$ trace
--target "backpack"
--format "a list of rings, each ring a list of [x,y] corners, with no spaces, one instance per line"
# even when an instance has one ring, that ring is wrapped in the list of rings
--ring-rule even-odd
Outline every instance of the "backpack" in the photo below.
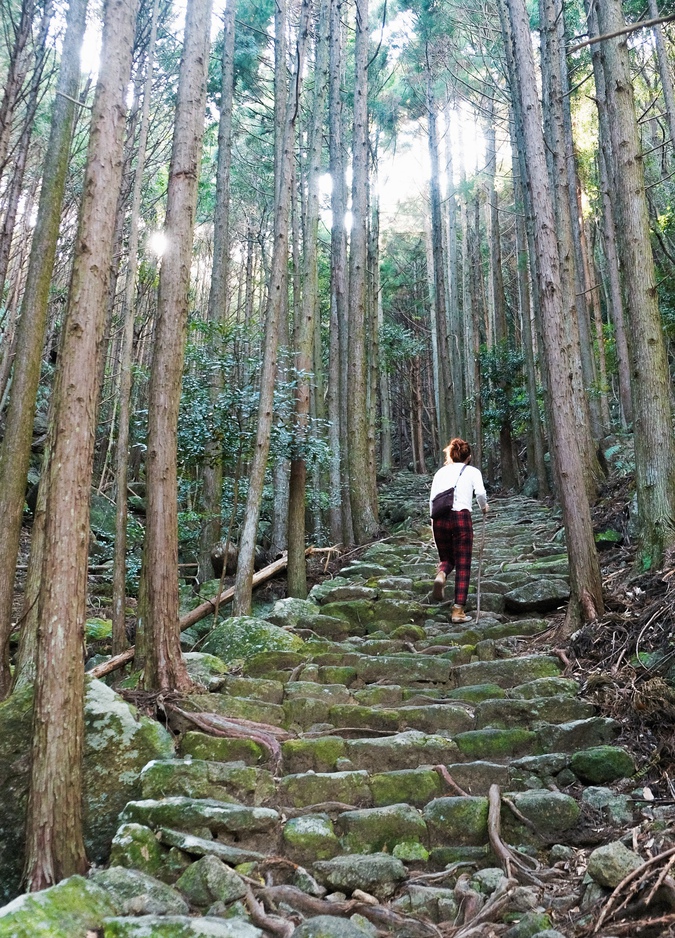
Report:
[[[447,518],[453,509],[455,486],[439,494],[432,499],[431,514],[432,520],[437,520]],[[458,475],[458,482],[466,466],[466,462]]]

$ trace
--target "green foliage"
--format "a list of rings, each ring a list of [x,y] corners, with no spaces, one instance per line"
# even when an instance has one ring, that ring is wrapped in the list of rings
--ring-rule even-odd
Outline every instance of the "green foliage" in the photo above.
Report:
[[[496,433],[506,422],[510,423],[513,432],[516,434],[525,433],[530,416],[529,403],[523,366],[523,353],[505,340],[489,348],[483,345],[480,352],[481,390],[481,410],[483,426],[487,432]]]

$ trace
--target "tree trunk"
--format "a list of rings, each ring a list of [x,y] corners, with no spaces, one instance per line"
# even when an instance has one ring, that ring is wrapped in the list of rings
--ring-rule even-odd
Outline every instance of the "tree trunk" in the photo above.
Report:
[[[675,148],[675,96],[666,46],[664,40],[661,24],[657,24],[652,27],[652,33],[657,53],[657,60],[669,131],[671,148]],[[656,19],[660,16],[656,0],[648,0],[650,19]]]
[[[33,727],[32,762],[27,821],[25,880],[29,890],[38,890],[85,869],[86,861],[82,832],[82,779],[84,668],[82,652],[86,611],[89,499],[98,394],[96,364],[100,353],[116,204],[121,181],[126,86],[129,82],[137,3],[111,0],[105,6],[101,66],[93,109],[81,213],[54,396],[54,445],[49,466]]]
[[[307,469],[303,451],[306,447],[308,422],[309,418],[315,332],[318,325],[319,304],[317,244],[319,219],[319,180],[321,172],[322,134],[327,88],[328,56],[329,1],[322,0],[317,32],[314,69],[314,95],[308,141],[307,189],[305,229],[303,241],[302,277],[303,283],[301,312],[296,327],[296,452],[291,464],[288,533],[288,594],[305,599],[307,592],[305,549],[305,502]]]
[[[534,346],[531,317],[530,286],[528,271],[527,235],[525,229],[525,203],[522,176],[518,171],[518,167],[514,167],[514,188],[516,215],[516,242],[518,273],[519,304],[521,316],[523,347],[530,416],[530,437],[532,442],[533,462],[529,467],[530,471],[534,471],[538,483],[537,496],[543,498],[550,494],[550,490],[544,455],[544,440],[537,396],[537,387]],[[517,154],[514,140],[513,153]]]
[[[349,516],[349,527],[343,524],[342,503],[348,503],[348,499],[342,497],[342,465],[345,455],[342,445],[341,381],[342,361],[340,334],[346,323],[346,235],[344,220],[346,206],[344,160],[342,145],[342,106],[341,87],[342,53],[341,0],[330,0],[329,97],[329,167],[332,180],[331,207],[332,221],[331,236],[330,290],[329,371],[327,394],[329,456],[329,522],[331,543],[350,543],[351,512]]]
[[[112,655],[120,654],[127,647],[125,606],[126,598],[127,497],[127,488],[129,453],[129,426],[131,406],[133,342],[138,259],[138,240],[143,176],[145,164],[156,37],[159,8],[159,0],[154,0],[149,41],[146,58],[146,73],[143,88],[143,101],[130,213],[130,224],[127,267],[123,311],[123,330],[120,352],[120,371],[118,396],[119,408],[115,474],[116,496],[116,517],[113,568],[112,626]]]
[[[273,403],[280,316],[282,312],[288,257],[288,244],[292,164],[297,114],[296,102],[299,98],[302,80],[311,6],[311,0],[303,0],[296,46],[296,71],[287,98],[282,133],[282,157],[279,168],[279,180],[275,202],[274,241],[268,296],[265,317],[265,341],[261,376],[256,445],[250,473],[244,527],[241,536],[233,606],[233,615],[244,615],[250,611],[256,537],[262,493],[269,449],[273,412]]]
[[[448,440],[452,434],[452,419],[454,412],[454,393],[450,363],[452,360],[448,338],[447,323],[445,271],[446,265],[443,249],[443,227],[441,209],[440,174],[437,132],[437,114],[427,50],[426,101],[428,136],[428,145],[431,169],[430,180],[431,231],[433,291],[433,314],[438,338],[439,403],[439,431],[441,439]]]
[[[450,361],[454,363],[452,368],[453,394],[453,424],[458,435],[462,435],[464,431],[464,419],[463,402],[465,397],[463,375],[461,366],[460,341],[461,328],[460,291],[461,282],[457,246],[457,203],[455,191],[450,116],[450,108],[446,106],[446,131],[445,138],[446,152],[446,195],[445,204],[446,208],[449,315],[449,341]]]
[[[658,301],[651,247],[642,153],[636,117],[626,39],[609,39],[602,43],[601,53],[612,147],[614,194],[617,224],[616,232],[622,268],[628,343],[632,372],[631,388],[633,405],[640,560],[643,570],[658,569],[666,549],[674,541],[675,497],[675,447],[672,434],[668,365]],[[613,32],[624,24],[620,0],[607,0],[597,8],[598,26],[601,34]]]
[[[548,150],[550,154],[550,175],[556,222],[562,283],[563,319],[565,341],[561,350],[567,359],[572,379],[572,388],[587,497],[593,501],[597,495],[597,484],[600,473],[591,427],[587,391],[593,384],[587,316],[579,308],[576,296],[580,293],[575,261],[564,125],[559,24],[559,0],[540,0],[542,82],[545,110]],[[595,425],[592,432],[599,436],[600,427]],[[580,338],[580,323],[586,328]]]
[[[79,52],[84,34],[87,0],[71,0],[67,15],[67,24],[57,88],[43,173],[41,193],[16,338],[16,354],[4,436],[0,449],[0,516],[3,520],[0,546],[0,699],[9,693],[9,663],[8,650],[16,560],[18,555],[26,481],[29,466],[35,404],[39,381],[50,284],[54,262],[75,112],[75,103],[79,82]]]
[[[147,588],[145,689],[187,689],[191,683],[181,654],[179,625],[177,501],[177,428],[187,323],[193,236],[205,109],[211,10],[211,0],[193,0],[188,6],[178,89],[171,162],[169,173],[165,228],[167,243],[160,272],[157,321],[148,402],[148,436],[146,460],[147,488],[146,536],[144,562]]]
[[[356,10],[355,66],[352,159],[352,224],[349,259],[349,334],[347,420],[349,443],[348,455],[350,498],[356,543],[363,543],[373,538],[377,530],[377,505],[373,503],[368,457],[368,419],[364,405],[367,396],[366,371],[367,248],[368,128],[368,0],[357,0]]]
[[[31,35],[36,9],[35,0],[23,0],[18,25],[14,34],[14,44],[11,51],[7,75],[5,79],[4,93],[0,102],[0,176],[4,173],[8,157],[15,109],[18,103],[29,66],[29,56],[27,49]]]
[[[232,0],[226,6],[223,17],[223,40],[220,114],[218,142],[218,163],[216,181],[216,202],[214,220],[213,264],[208,305],[208,319],[212,327],[210,344],[212,357],[218,357],[222,347],[221,329],[228,316],[228,296],[230,257],[230,176],[232,156],[232,120],[234,81],[234,49],[236,2]],[[202,528],[200,536],[198,577],[202,583],[211,577],[211,549],[221,538],[221,504],[223,476],[222,447],[217,439],[208,443],[202,473]],[[215,407],[222,391],[224,378],[221,364],[214,361],[212,365],[212,376],[210,392],[211,405]]]
[[[551,407],[553,451],[560,483],[560,493],[570,566],[571,594],[566,623],[567,630],[572,631],[582,619],[596,619],[603,611],[602,587],[588,501],[584,496],[584,472],[579,450],[578,429],[568,365],[560,351],[565,346],[563,299],[554,210],[546,162],[541,108],[537,93],[537,85],[529,22],[524,0],[505,0],[510,20],[511,36],[505,35],[505,42],[513,42],[513,57],[516,73],[512,77],[512,90],[519,95],[519,108],[524,134],[524,157],[527,162],[532,202],[536,205],[535,230],[544,347],[549,387],[555,388],[555,405]]]

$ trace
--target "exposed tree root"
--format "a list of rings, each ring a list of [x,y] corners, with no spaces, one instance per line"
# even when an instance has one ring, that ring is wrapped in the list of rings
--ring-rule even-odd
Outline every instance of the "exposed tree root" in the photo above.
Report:
[[[374,905],[369,901],[351,900],[340,902],[331,902],[311,897],[294,886],[273,886],[263,888],[258,895],[269,905],[282,902],[304,913],[312,915],[330,915],[340,917],[348,917],[355,913],[362,915],[378,927],[391,931],[396,936],[405,927],[405,933],[412,938],[441,938],[441,933],[436,926],[428,922],[402,915],[380,904]]]
[[[543,888],[543,882],[531,872],[521,857],[503,842],[500,835],[500,822],[501,802],[500,789],[498,785],[492,784],[489,790],[488,802],[489,806],[488,819],[488,831],[489,841],[493,851],[502,864],[508,880],[516,877]],[[532,858],[526,858],[531,862],[536,863]]]

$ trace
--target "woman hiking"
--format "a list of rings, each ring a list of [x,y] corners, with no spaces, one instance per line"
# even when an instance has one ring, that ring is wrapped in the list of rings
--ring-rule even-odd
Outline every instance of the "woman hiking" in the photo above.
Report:
[[[471,617],[464,614],[470,579],[473,538],[471,507],[474,493],[484,515],[489,510],[481,471],[469,465],[472,457],[470,445],[461,438],[454,438],[443,451],[445,455],[445,464],[436,473],[433,479],[430,495],[430,514],[432,518],[432,530],[440,561],[433,589],[433,599],[443,601],[445,583],[448,574],[455,568],[455,590],[452,623],[471,621]],[[434,499],[454,488],[454,497],[449,508],[450,499],[447,495],[443,501],[445,505],[434,504]]]

